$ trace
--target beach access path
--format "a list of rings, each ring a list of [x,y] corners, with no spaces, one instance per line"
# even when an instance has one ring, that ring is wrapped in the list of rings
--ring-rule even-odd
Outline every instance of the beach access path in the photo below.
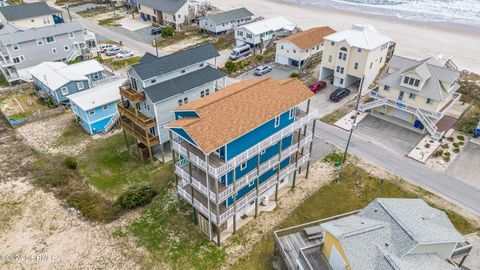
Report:
[[[344,11],[305,4],[305,5],[289,3],[282,0],[238,0],[234,1],[216,0],[208,0],[215,6],[223,10],[227,10],[240,7],[246,7],[256,15],[268,18],[278,16],[283,16],[303,29],[307,29],[312,27],[328,25],[337,31],[348,28],[354,23],[365,23],[372,24],[380,32],[391,37],[396,44],[395,54],[421,59],[441,54],[448,57],[453,57],[453,61],[462,69],[467,69],[476,73],[480,73],[480,32],[465,31],[445,28],[441,26],[386,17]]]

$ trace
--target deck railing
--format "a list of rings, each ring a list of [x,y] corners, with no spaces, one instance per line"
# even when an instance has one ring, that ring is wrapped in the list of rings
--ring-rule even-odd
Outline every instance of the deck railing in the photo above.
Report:
[[[138,92],[132,89],[130,83],[127,83],[121,86],[120,87],[120,95],[132,102],[139,102],[145,100],[145,96],[144,92]]]
[[[127,117],[130,119],[142,128],[147,129],[156,125],[156,118],[154,117],[148,117],[138,110],[134,108],[125,108],[121,101],[117,105],[118,110],[122,115]]]
[[[377,99],[384,99],[386,104],[393,107],[415,114],[417,109],[419,109],[423,114],[427,116],[435,119],[439,119],[443,117],[444,114],[441,112],[437,112],[424,109],[421,109],[417,107],[406,104],[404,101],[387,98],[379,94],[378,91],[370,91],[370,96]]]
[[[318,115],[318,110],[313,110],[313,111],[291,124],[260,142],[228,161],[223,165],[219,167],[215,167],[210,164],[208,164],[201,158],[191,153],[189,159],[197,166],[206,171],[208,166],[208,172],[217,179],[221,177],[244,162],[255,156],[263,150],[277,143],[282,139],[292,134],[306,124],[315,119]],[[185,156],[186,156],[188,152],[186,148],[180,145],[181,139],[180,137],[176,137],[172,142],[172,148],[176,151]]]

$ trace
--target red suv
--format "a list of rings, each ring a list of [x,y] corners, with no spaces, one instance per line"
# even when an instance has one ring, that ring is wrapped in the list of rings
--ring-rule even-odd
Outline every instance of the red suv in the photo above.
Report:
[[[319,81],[314,83],[313,83],[309,85],[310,90],[314,93],[316,94],[316,93],[325,88],[327,84],[326,83],[325,81]]]

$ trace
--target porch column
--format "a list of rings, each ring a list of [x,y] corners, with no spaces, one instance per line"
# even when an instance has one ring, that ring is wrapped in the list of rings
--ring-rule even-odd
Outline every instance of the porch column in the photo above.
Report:
[[[309,158],[307,162],[306,174],[306,178],[308,179],[309,173],[310,164],[312,153],[314,140],[315,138],[315,133],[314,135],[316,124],[316,119],[313,120],[312,131],[312,140],[310,144],[309,151]]]
[[[233,221],[233,235],[237,234],[236,233],[236,219],[237,215],[236,200],[236,169],[234,165],[233,174],[233,178],[232,182],[233,186],[233,206],[234,210]],[[226,176],[228,180],[228,172]]]
[[[207,196],[207,204],[208,212],[209,230],[209,241],[212,241],[213,237],[212,236],[212,227],[211,214],[211,210],[209,196]],[[208,160],[208,156],[205,154],[206,167],[205,172],[206,174],[207,190],[210,191],[210,187],[208,169],[209,165]]]
[[[160,139],[161,139],[160,133],[158,130],[157,134],[159,135],[157,135],[159,139],[159,142],[161,149],[162,162],[164,165],[165,161],[165,157],[164,148],[163,144]]]
[[[215,195],[216,213],[216,221],[217,227],[216,225],[217,231],[217,246],[221,247],[220,236],[220,216],[218,195],[219,195],[218,179],[214,179],[215,185]],[[210,190],[208,190],[208,194],[210,194]],[[208,174],[208,167],[207,169],[207,176]],[[210,199],[210,196],[208,196],[208,199]]]
[[[175,152],[173,148],[174,147],[171,147],[172,156],[174,167],[176,163],[176,157]],[[176,173],[174,173],[175,181],[175,188],[177,191],[178,181],[178,177]],[[170,129],[169,132],[169,136],[171,142],[173,139],[172,133]],[[175,168],[174,169],[175,171]]]
[[[192,198],[191,203],[193,207],[193,220],[195,225],[197,225],[197,216],[196,209],[194,205],[194,192],[192,176],[192,164],[190,161],[190,152],[187,147],[187,156],[189,171],[189,179],[191,190]]]
[[[259,181],[260,173],[259,169],[260,163],[260,157],[261,151],[257,156],[257,168],[256,187],[256,191],[255,208],[255,213],[254,218],[257,218],[258,214],[258,209],[259,191]]]
[[[279,146],[278,151],[279,154],[277,172],[277,179],[275,187],[275,201],[278,201],[278,196],[279,186],[280,178],[279,180],[280,175],[280,171],[281,157],[282,146],[283,142],[283,137],[279,142]]]
[[[296,188],[295,187],[296,178],[297,172],[298,160],[298,156],[300,149],[299,149],[301,137],[301,127],[298,131],[298,135],[297,150],[295,154],[295,167],[293,180],[292,185],[292,189]]]

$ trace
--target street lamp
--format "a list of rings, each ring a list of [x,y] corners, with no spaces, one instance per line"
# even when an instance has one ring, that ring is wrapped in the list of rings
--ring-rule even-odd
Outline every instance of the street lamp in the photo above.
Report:
[[[351,139],[353,132],[357,125],[356,120],[357,120],[359,104],[361,97],[362,90],[365,76],[363,76],[361,80],[359,90],[358,92],[356,105],[355,109],[355,113],[352,126],[350,130],[350,131],[346,146],[342,160],[342,167],[344,163],[345,163],[349,146],[351,141]]]

